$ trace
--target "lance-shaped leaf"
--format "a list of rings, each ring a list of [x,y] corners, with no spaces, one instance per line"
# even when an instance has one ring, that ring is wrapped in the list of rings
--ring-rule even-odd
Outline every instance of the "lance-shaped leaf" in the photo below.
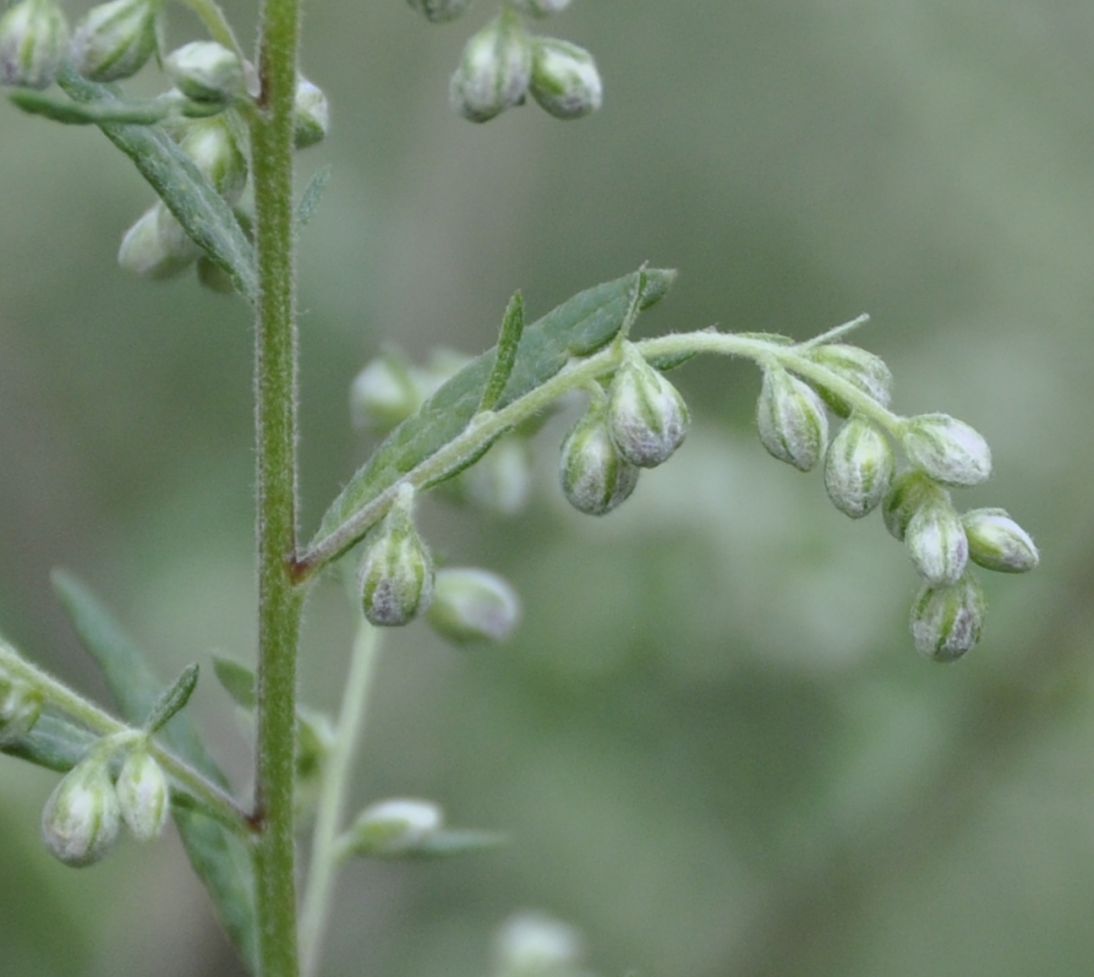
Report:
[[[199,675],[199,667],[196,663],[187,666],[171,686],[161,694],[144,724],[144,728],[151,733],[158,732],[179,712],[186,706],[196,686]]]
[[[83,757],[98,737],[94,734],[60,717],[46,713],[39,718],[31,731],[19,739],[0,748],[0,752],[23,759],[40,766],[59,772],[67,772]]]
[[[314,215],[331,178],[332,170],[331,165],[325,165],[316,171],[311,177],[306,185],[296,209],[296,223],[298,228],[302,228],[308,224]]]
[[[249,854],[243,842],[227,828],[203,812],[186,806],[175,806],[172,812],[193,867],[207,888],[215,904],[221,923],[253,973],[257,971],[257,930],[253,891],[253,871]],[[93,594],[69,573],[54,571],[53,585],[80,639],[99,666],[124,719],[134,725],[141,725],[154,711],[161,698],[164,686],[142,653]],[[162,740],[177,754],[218,784],[227,788],[227,780],[209,755],[188,717],[182,714],[160,732]]]
[[[619,333],[635,303],[636,289],[639,309],[649,308],[665,295],[676,276],[672,270],[645,269],[583,291],[525,329],[504,389],[493,409],[499,411],[551,379],[572,358],[592,354],[607,344]],[[499,355],[496,346],[479,356],[437,390],[414,415],[396,427],[374,453],[369,462],[356,473],[325,514],[313,543],[314,547],[349,521],[357,512],[462,433],[475,416]],[[442,476],[447,479],[477,459],[476,455]],[[369,527],[364,525],[341,549],[349,548]]]

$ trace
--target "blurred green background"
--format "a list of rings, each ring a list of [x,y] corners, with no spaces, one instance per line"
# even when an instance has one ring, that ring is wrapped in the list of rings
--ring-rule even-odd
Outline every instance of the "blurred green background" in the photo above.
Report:
[[[601,975],[739,977],[1081,974],[1094,954],[1094,703],[1092,361],[1094,354],[1094,5],[912,0],[744,0],[736,3],[581,0],[545,29],[591,47],[607,80],[606,108],[594,119],[562,125],[531,106],[476,128],[448,111],[447,80],[465,38],[491,11],[479,0],[464,20],[433,29],[400,1],[309,4],[303,69],[332,97],[333,137],[301,157],[301,173],[332,163],[332,185],[302,240],[302,446],[305,531],[369,449],[347,423],[347,384],[383,340],[421,357],[437,342],[473,353],[491,344],[508,294],[522,286],[533,315],[646,259],[682,269],[677,287],[640,329],[773,329],[804,338],[866,310],[875,320],[860,338],[894,367],[899,411],[945,410],[977,426],[993,445],[997,476],[959,501],[1006,506],[1040,541],[1044,565],[1031,578],[985,578],[991,609],[981,647],[954,668],[920,660],[905,629],[916,574],[876,517],[854,525],[827,503],[819,475],[804,477],[766,457],[750,426],[758,375],[744,363],[698,362],[678,375],[698,421],[685,447],[608,520],[585,519],[561,503],[553,475],[564,417],[540,434],[536,498],[525,516],[500,521],[431,501],[423,514],[432,545],[450,561],[487,565],[511,577],[526,601],[526,625],[506,648],[455,652],[418,626],[392,637],[381,670],[353,803],[401,794],[437,799],[455,824],[508,830],[512,848],[447,864],[351,865],[340,886],[325,975],[483,977],[493,930],[515,908],[538,907],[581,926]],[[0,622],[11,640],[94,696],[106,696],[51,597],[48,570],[62,564],[92,582],[169,675],[211,653],[253,655],[250,326],[242,304],[202,292],[190,278],[160,286],[128,279],[113,264],[119,236],[150,201],[150,191],[99,134],[27,119],[0,105]],[[45,856],[36,823],[55,776],[0,758],[0,971],[7,975],[235,975],[236,965],[176,842],[124,847],[99,867],[74,873]],[[307,701],[330,707],[339,692],[353,620],[342,593],[330,584],[310,604],[302,673]],[[248,788],[249,734],[208,674],[191,707],[242,792]],[[177,16],[172,41],[197,37],[192,20]],[[232,16],[246,29],[255,15],[241,4]]]

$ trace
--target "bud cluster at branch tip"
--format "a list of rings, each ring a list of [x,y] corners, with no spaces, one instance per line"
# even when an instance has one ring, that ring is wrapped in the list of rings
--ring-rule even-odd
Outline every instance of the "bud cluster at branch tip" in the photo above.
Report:
[[[632,494],[637,484],[640,469],[622,456],[612,438],[609,424],[607,399],[601,392],[563,442],[560,461],[560,480],[563,491],[568,501],[581,512],[591,515],[603,515],[616,508]]]

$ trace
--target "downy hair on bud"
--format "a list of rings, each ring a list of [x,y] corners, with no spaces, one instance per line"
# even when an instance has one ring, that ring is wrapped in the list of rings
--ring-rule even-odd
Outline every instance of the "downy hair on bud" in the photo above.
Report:
[[[321,142],[328,133],[330,125],[330,113],[329,102],[324,92],[317,85],[300,76],[297,83],[294,102],[294,142],[297,149],[304,149]]]
[[[69,34],[64,13],[54,0],[22,0],[7,10],[0,19],[0,84],[38,89],[43,89],[52,85],[67,54]]]
[[[935,586],[925,582],[912,606],[910,626],[916,648],[924,656],[936,661],[949,662],[958,659],[974,647],[980,639],[986,609],[986,605],[981,587],[974,577],[967,575],[953,586]]]
[[[603,85],[595,61],[590,53],[578,45],[557,38],[536,37],[532,47],[531,92],[538,104],[552,116],[564,120],[577,119],[598,110],[603,103]]]
[[[230,102],[244,93],[245,87],[243,66],[235,53],[218,43],[211,41],[196,41],[187,44],[170,53],[164,61],[165,70],[176,86],[187,97],[194,101],[215,103]]]
[[[832,502],[839,510],[852,518],[861,518],[874,510],[888,492],[895,466],[894,452],[888,438],[867,419],[859,415],[852,415],[833,439],[827,451],[824,471],[825,487]]]
[[[623,458],[639,467],[654,467],[666,461],[684,441],[690,422],[690,414],[681,394],[661,373],[648,364],[632,343],[624,346],[624,362],[615,375],[609,389],[608,421],[612,439]]]
[[[806,354],[812,361],[827,368],[843,379],[857,387],[883,407],[888,407],[891,401],[893,378],[892,372],[881,358],[859,347],[847,344],[832,343],[810,348]],[[851,405],[818,382],[817,391],[828,406],[839,416],[845,418],[851,414]]]
[[[591,515],[603,515],[613,510],[629,497],[637,485],[640,469],[623,458],[612,439],[608,423],[605,403],[594,403],[565,439],[562,446],[560,462],[560,482],[567,500],[581,512]]]
[[[999,572],[1014,573],[1026,572],[1035,568],[1039,562],[1039,554],[1037,548],[1029,534],[1002,508],[980,508],[965,513],[962,520],[968,540],[970,556],[974,562],[987,569]]]
[[[937,499],[948,501],[949,497],[948,493],[922,472],[915,470],[908,470],[895,477],[883,501],[882,510],[883,519],[887,529],[893,537],[900,541],[904,541],[909,521],[926,504]]]
[[[910,461],[933,478],[946,485],[965,486],[980,484],[989,478],[992,466],[990,449],[984,438],[968,424],[945,414],[935,413],[915,416],[909,419],[902,440],[902,446]]]
[[[450,96],[453,107],[467,119],[479,123],[488,121],[507,109],[523,102],[530,83],[532,72],[532,45],[520,17],[513,11],[505,10],[488,25],[470,38],[464,49],[459,66],[451,78]]]
[[[116,789],[121,815],[131,834],[139,841],[148,841],[159,837],[165,825],[169,811],[170,791],[166,776],[157,760],[143,746],[136,746],[128,756],[122,766],[116,782]]]
[[[434,576],[432,558],[413,521],[414,488],[408,483],[401,483],[389,513],[366,541],[359,573],[359,585],[364,613],[369,622],[377,626],[403,626],[428,607],[432,597]]]
[[[43,838],[49,851],[62,862],[73,867],[84,867],[101,859],[111,848],[118,837],[121,821],[120,805],[109,775],[109,758],[94,753],[79,763],[61,779],[46,802],[42,817]]]
[[[92,8],[75,29],[72,44],[73,61],[78,72],[89,79],[106,82],[128,78],[137,73],[146,63],[156,47],[156,30],[157,6],[152,0],[112,0]]]
[[[822,401],[813,389],[781,367],[773,366],[764,371],[761,393],[757,404],[757,424],[761,441],[770,454],[804,472],[810,471],[818,462],[825,449],[828,433],[828,421]]]
[[[905,541],[917,571],[930,584],[938,586],[955,584],[965,572],[969,555],[968,541],[960,518],[948,498],[941,493],[923,504],[907,523]]]

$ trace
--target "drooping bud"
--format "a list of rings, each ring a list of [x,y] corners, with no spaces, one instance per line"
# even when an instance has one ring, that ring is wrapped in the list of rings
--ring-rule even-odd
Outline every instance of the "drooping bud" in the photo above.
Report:
[[[158,837],[162,833],[169,811],[170,791],[166,776],[157,760],[142,746],[136,746],[128,756],[122,766],[116,782],[116,792],[122,818],[133,836],[140,841],[148,841]]]
[[[640,470],[621,456],[611,436],[607,420],[606,403],[593,404],[563,442],[560,463],[560,479],[563,491],[569,502],[581,512],[592,515],[605,515],[627,499],[635,489]]]
[[[69,866],[82,867],[98,861],[111,848],[118,836],[121,820],[119,800],[109,776],[107,757],[94,753],[74,767],[55,787],[44,808],[42,818],[43,837],[49,852]]]
[[[929,584],[939,586],[955,584],[964,574],[969,556],[969,546],[961,520],[948,498],[940,493],[919,508],[907,523],[905,541],[917,570]]]
[[[495,974],[499,977],[545,977],[557,974],[570,974],[580,967],[584,952],[581,935],[574,927],[538,912],[523,912],[512,917],[501,927],[495,939]]]
[[[603,85],[594,59],[588,51],[575,44],[555,38],[537,37],[533,44],[531,91],[534,98],[543,109],[556,118],[567,120],[583,117],[599,109],[603,101]]]
[[[979,640],[986,611],[986,604],[981,587],[973,576],[967,576],[952,586],[934,586],[928,583],[923,585],[913,604],[910,625],[916,648],[921,654],[936,661],[947,662],[956,660],[973,648]]]
[[[54,0],[22,0],[9,9],[0,19],[0,84],[39,89],[47,88],[53,83],[67,52],[69,33],[64,13]]]
[[[366,543],[359,574],[359,582],[365,616],[375,626],[403,626],[428,607],[432,596],[434,575],[430,552],[418,533],[413,520],[414,488],[408,483],[403,483],[399,488],[391,509]]]
[[[938,481],[946,485],[966,486],[979,484],[987,480],[991,473],[991,456],[989,447],[983,437],[969,425],[948,415],[935,413],[909,418],[902,442],[902,446],[910,461]]]
[[[545,17],[562,11],[570,5],[571,0],[513,0],[515,6],[524,12],[536,17]]]
[[[354,426],[359,429],[390,430],[417,411],[422,402],[423,397],[407,363],[394,350],[386,350],[367,364],[353,380],[350,391],[350,411]]]
[[[442,809],[433,802],[415,799],[391,799],[372,804],[362,811],[347,834],[347,840],[351,850],[358,854],[389,856],[412,852],[421,846],[442,828],[444,819]]]
[[[883,407],[890,405],[893,379],[891,371],[881,358],[857,346],[834,343],[810,348],[806,354],[814,362],[825,367],[860,389]],[[845,418],[850,415],[852,408],[847,402],[822,384],[818,384],[818,392],[835,414]]]
[[[978,564],[992,571],[1014,573],[1026,572],[1035,568],[1039,562],[1039,553],[1030,535],[1001,508],[981,508],[964,513],[962,520],[968,540],[970,556]]]
[[[180,147],[190,158],[201,173],[229,203],[234,204],[242,194],[245,188],[248,174],[247,160],[237,143],[228,122],[221,117],[191,121],[185,129],[179,143]]]
[[[33,728],[40,717],[43,706],[43,698],[41,693],[20,681],[6,678],[0,674],[0,748],[25,737]]]
[[[164,279],[175,276],[189,266],[199,252],[161,202],[157,203],[147,211],[126,231],[118,252],[118,264],[125,270],[153,279]]]
[[[634,346],[628,343],[625,347],[625,359],[612,381],[609,391],[608,419],[612,438],[620,454],[631,464],[641,467],[655,467],[668,459],[684,440],[690,423],[690,414],[682,397],[676,389],[661,373],[650,366]]]
[[[861,518],[873,510],[885,496],[889,489],[895,466],[894,452],[888,438],[862,415],[852,415],[832,441],[826,455],[824,478],[829,497],[839,510],[852,518]]]
[[[156,48],[156,30],[157,6],[152,0],[112,0],[92,8],[75,29],[72,45],[72,56],[77,72],[92,80],[107,82],[131,77],[142,68]]]
[[[919,509],[929,502],[938,499],[948,500],[948,493],[922,472],[909,470],[896,477],[883,501],[882,512],[885,525],[892,536],[900,541],[904,540],[909,522]]]
[[[329,132],[330,122],[329,102],[324,92],[307,78],[299,77],[294,100],[294,142],[297,149],[304,149],[321,142]]]
[[[431,22],[438,23],[450,21],[460,16],[469,5],[470,0],[408,0],[410,6],[419,12]]]
[[[813,469],[823,453],[827,442],[828,422],[823,403],[813,389],[781,367],[775,366],[765,369],[761,393],[757,408],[757,423],[761,441],[770,454],[804,472]]]
[[[525,98],[532,76],[532,44],[518,15],[507,9],[480,31],[471,37],[464,48],[460,64],[451,79],[450,96],[453,107],[468,120],[481,123],[494,118],[506,109],[521,103]]]
[[[519,598],[512,586],[500,576],[483,569],[465,567],[441,569],[437,571],[434,598],[427,615],[428,623],[442,636],[459,644],[483,640],[495,642],[505,641],[513,632],[521,619],[521,606]]]
[[[213,41],[195,41],[178,48],[167,56],[164,63],[165,69],[177,88],[187,97],[194,101],[216,103],[229,102],[244,94],[245,82],[243,66],[236,54],[227,48]]]

